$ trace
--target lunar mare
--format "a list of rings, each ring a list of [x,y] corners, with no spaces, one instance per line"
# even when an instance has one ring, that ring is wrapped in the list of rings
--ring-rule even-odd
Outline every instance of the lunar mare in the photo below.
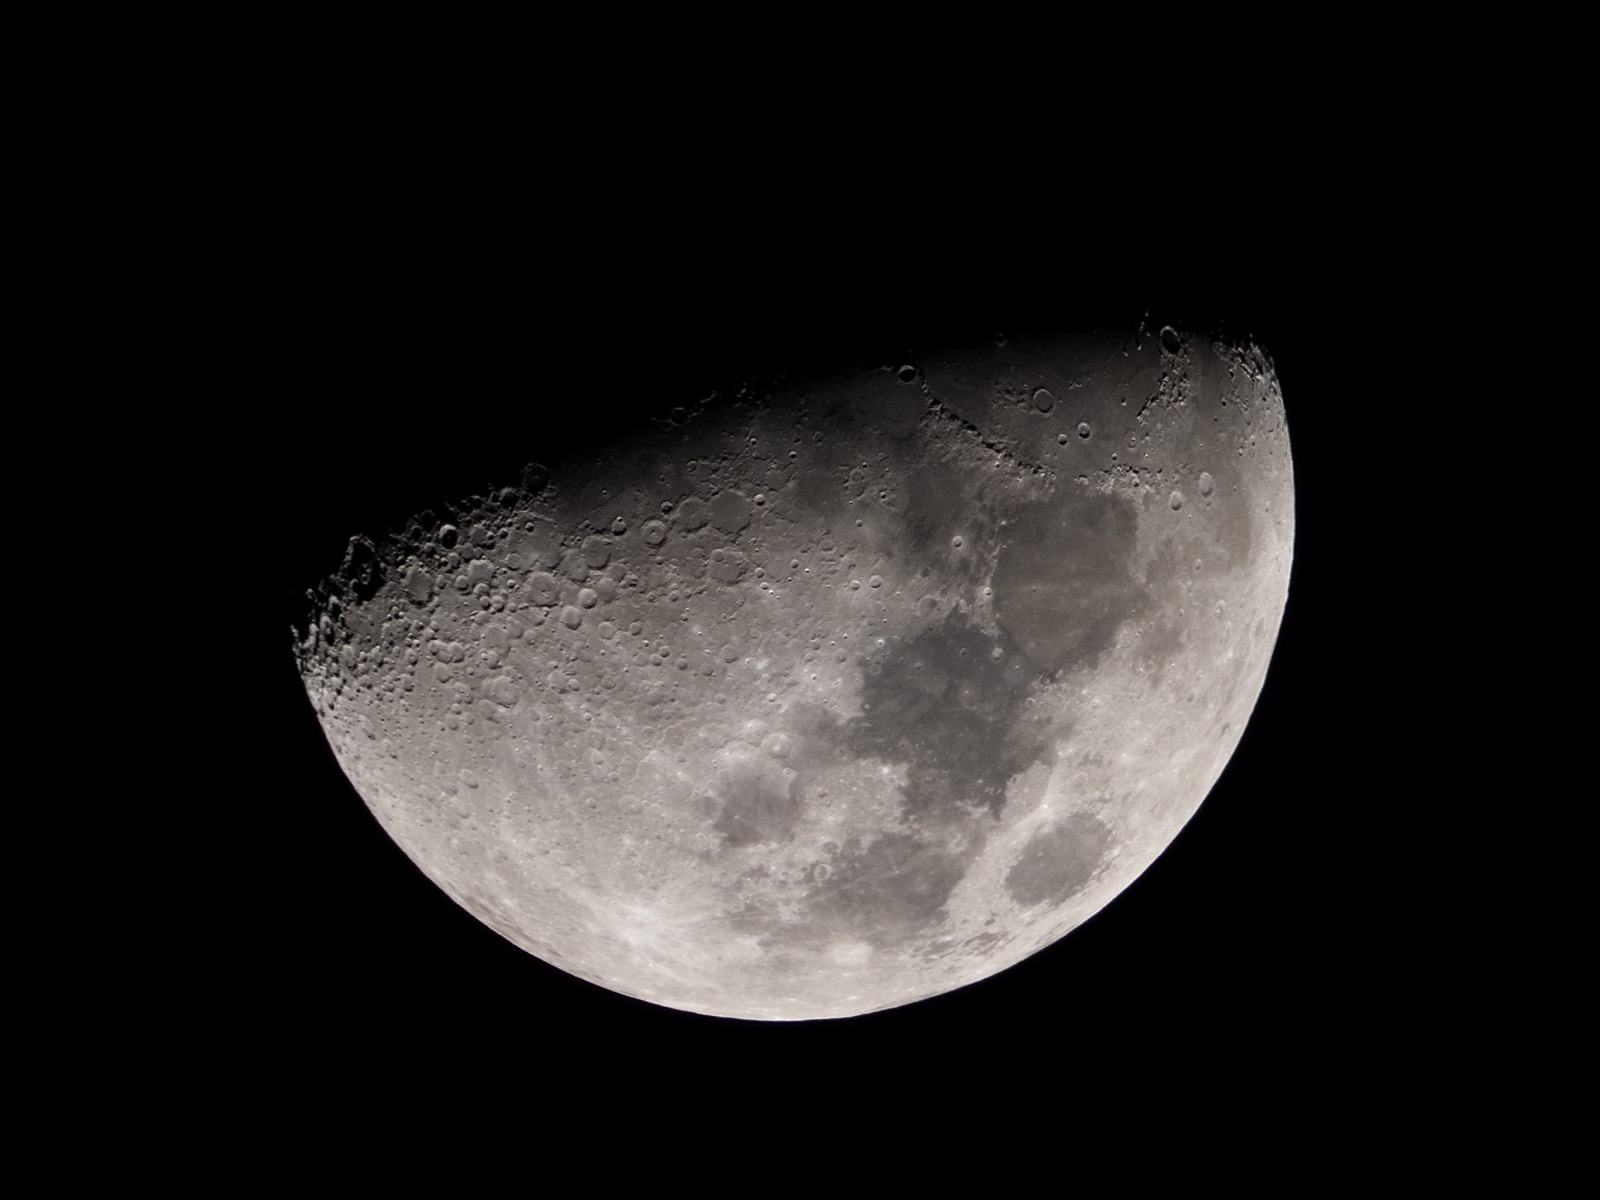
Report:
[[[438,506],[385,538],[354,538],[342,569],[313,592],[314,611],[295,641],[302,678],[338,761],[385,830],[442,890],[515,945],[580,978],[650,1002],[702,1013],[777,1021],[847,1016],[916,1001],[989,976],[1052,943],[1093,914],[1143,871],[1196,811],[1235,748],[1261,689],[1287,598],[1293,536],[1293,481],[1282,399],[1272,365],[1257,348],[1165,331],[1121,336],[998,340],[832,377],[787,379],[682,409],[581,462],[533,468],[497,492]]]

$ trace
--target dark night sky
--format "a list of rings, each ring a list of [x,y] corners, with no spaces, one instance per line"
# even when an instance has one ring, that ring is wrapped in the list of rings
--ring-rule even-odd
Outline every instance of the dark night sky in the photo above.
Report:
[[[266,602],[249,711],[261,748],[240,799],[251,841],[234,884],[246,916],[211,968],[241,981],[216,1008],[220,1040],[309,1073],[577,1072],[588,1080],[596,1062],[665,1097],[703,1077],[755,1069],[761,1087],[802,1093],[861,1077],[906,1080],[1041,1068],[1072,1089],[1106,1074],[1276,1064],[1323,1056],[1375,985],[1343,896],[1357,878],[1374,879],[1372,834],[1354,835],[1335,778],[1350,747],[1350,666],[1328,640],[1350,569],[1337,501],[1356,328],[1332,306],[1347,267],[1339,241],[1313,236],[1288,217],[1185,215],[1181,204],[1092,227],[1033,203],[1023,215],[993,203],[970,219],[877,203],[857,219],[842,201],[820,219],[796,198],[772,205],[726,198],[715,212],[641,202],[513,228],[505,211],[415,247],[410,224],[359,207],[263,254],[273,276],[306,278],[295,304],[272,323],[240,457],[254,465],[270,556],[259,578]],[[1265,692],[1231,764],[1191,825],[1135,885],[1061,943],[984,983],[897,1010],[845,1021],[782,1026],[723,1021],[655,1008],[573,979],[512,947],[445,898],[382,833],[333,761],[292,666],[287,628],[295,594],[336,563],[345,537],[439,494],[500,478],[516,460],[544,459],[746,369],[824,361],[891,360],[920,338],[1136,319],[1259,334],[1280,370],[1297,476],[1297,549],[1289,606]]]

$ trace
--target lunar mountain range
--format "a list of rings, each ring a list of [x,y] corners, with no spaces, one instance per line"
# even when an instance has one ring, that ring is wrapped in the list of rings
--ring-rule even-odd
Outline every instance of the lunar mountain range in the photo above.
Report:
[[[772,1021],[841,1017],[902,1005],[988,977],[1063,937],[1136,879],[1194,814],[1236,747],[1262,686],[1288,595],[1295,497],[1282,398],[1271,363],[1259,348],[1167,329],[1046,339],[1002,338],[833,376],[774,378],[685,404],[582,461],[537,467],[483,495],[444,498],[387,534],[352,538],[342,569],[318,586],[294,646],[304,684],[339,763],[385,830],[444,892],[514,944],[571,974],[618,992],[687,1011]]]

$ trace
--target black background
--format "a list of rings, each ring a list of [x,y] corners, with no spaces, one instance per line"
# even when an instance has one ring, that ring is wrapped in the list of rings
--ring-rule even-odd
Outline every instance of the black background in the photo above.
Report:
[[[1371,836],[1352,834],[1346,778],[1361,718],[1342,621],[1358,595],[1348,417],[1369,322],[1346,302],[1365,245],[1309,204],[1248,190],[1203,202],[1131,186],[1089,202],[1068,182],[1002,184],[978,206],[952,205],[899,170],[890,155],[880,171],[797,188],[780,173],[705,182],[692,171],[553,180],[570,194],[552,215],[486,186],[436,212],[381,187],[286,205],[250,255],[264,314],[239,342],[248,413],[224,467],[249,478],[261,534],[242,550],[253,586],[249,696],[237,709],[240,740],[218,754],[230,858],[230,928],[205,934],[208,1019],[223,1057],[244,1053],[262,1076],[301,1075],[340,1089],[387,1077],[474,1092],[480,1084],[649,1096],[658,1107],[714,1091],[730,1113],[747,1093],[797,1104],[824,1093],[904,1106],[924,1087],[995,1087],[1037,1075],[1057,1096],[1118,1078],[1164,1080],[1223,1071],[1286,1081],[1334,1070],[1361,1031],[1400,1020],[1359,899],[1387,886]],[[1141,321],[1259,337],[1279,368],[1296,470],[1297,544],[1289,604],[1265,691],[1230,765],[1193,821],[1138,882],[1065,940],[990,980],[910,1006],[844,1021],[781,1025],[712,1019],[658,1008],[577,981],[506,943],[441,894],[384,835],[337,767],[295,673],[288,632],[305,587],[337,565],[346,538],[476,485],[511,480],[524,460],[551,460],[747,371],[898,361],[916,343],[1087,323],[1130,327]]]

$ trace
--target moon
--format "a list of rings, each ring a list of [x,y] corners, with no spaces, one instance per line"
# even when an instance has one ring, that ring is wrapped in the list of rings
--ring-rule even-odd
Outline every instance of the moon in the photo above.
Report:
[[[1294,533],[1293,474],[1281,392],[1269,356],[1257,345],[1166,328],[943,345],[859,371],[755,380],[728,394],[686,398],[649,428],[625,430],[584,460],[532,466],[499,488],[396,517],[392,532],[353,537],[340,570],[316,586],[294,646],[302,680],[338,762],[384,829],[430,879],[486,925],[531,954],[593,984],[675,1009],[779,1022],[844,1017],[900,1006],[981,980],[1052,944],[1094,914],[1144,871],[1194,814],[1236,748],[1262,687],[1286,603]]]

